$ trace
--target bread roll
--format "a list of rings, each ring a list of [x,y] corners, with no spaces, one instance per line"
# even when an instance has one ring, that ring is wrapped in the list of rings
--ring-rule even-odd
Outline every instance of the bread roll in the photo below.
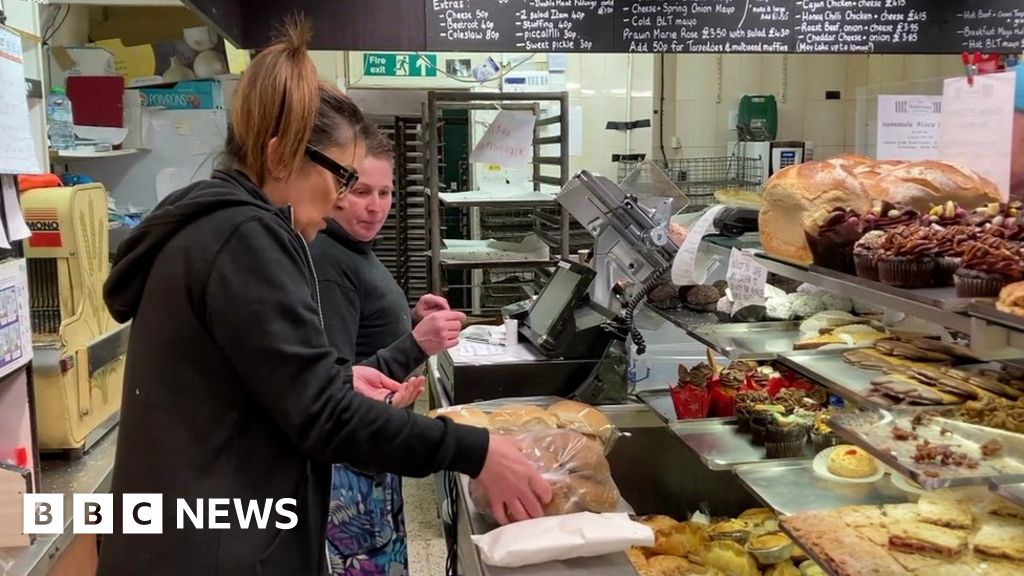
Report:
[[[553,428],[557,427],[557,419],[542,408],[529,405],[510,405],[490,413],[490,422],[494,429],[504,431],[517,430],[530,427]]]
[[[862,214],[869,210],[871,204],[867,191],[852,169],[843,165],[823,161],[805,163],[788,167],[773,175],[765,185],[764,194],[764,205],[759,215],[759,226],[762,245],[766,252],[774,256],[795,262],[808,264],[814,261],[804,233],[817,234],[818,225],[814,217],[820,212],[830,213],[835,208],[846,208]]]
[[[428,416],[433,417],[442,417],[447,418],[457,423],[484,428],[491,428],[491,423],[489,417],[485,413],[478,409],[471,406],[457,406],[459,407],[444,408],[435,410],[428,412]]]
[[[1009,314],[1024,315],[1024,282],[1017,282],[1007,285],[1001,289],[997,306],[999,310]]]
[[[558,427],[575,430],[581,433],[596,437],[606,444],[614,432],[614,427],[611,422],[600,410],[583,403],[568,400],[564,400],[552,404],[547,411],[557,419]]]
[[[898,206],[908,206],[923,213],[933,206],[952,201],[965,208],[972,208],[995,202],[1000,202],[1002,198],[997,186],[990,180],[965,167],[953,163],[938,161],[919,161],[900,165],[885,171],[876,178],[864,180],[871,197],[890,202]]]

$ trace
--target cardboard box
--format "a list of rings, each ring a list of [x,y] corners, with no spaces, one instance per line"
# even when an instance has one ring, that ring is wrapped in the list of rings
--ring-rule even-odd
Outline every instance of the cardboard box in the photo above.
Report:
[[[174,110],[223,109],[229,109],[232,95],[237,84],[238,76],[226,76],[211,80],[201,80],[180,82],[171,87],[140,88],[139,92],[141,96],[142,106],[151,108],[155,107]]]

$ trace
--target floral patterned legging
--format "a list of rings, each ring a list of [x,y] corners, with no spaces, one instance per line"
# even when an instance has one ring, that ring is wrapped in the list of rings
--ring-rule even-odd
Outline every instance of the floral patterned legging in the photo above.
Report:
[[[328,549],[332,576],[408,576],[408,558],[400,475],[366,473],[341,465],[334,465],[332,472],[332,491],[327,530]]]

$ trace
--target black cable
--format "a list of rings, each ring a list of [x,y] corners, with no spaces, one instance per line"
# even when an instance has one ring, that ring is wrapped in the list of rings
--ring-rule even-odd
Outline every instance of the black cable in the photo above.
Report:
[[[659,139],[660,149],[664,160],[667,162],[668,158],[665,149],[664,139],[665,113],[665,62],[666,54],[660,55],[660,97],[659,120]]]
[[[447,551],[445,571],[446,576],[457,576],[458,570],[458,476],[456,472],[442,471],[445,490],[447,510],[451,529],[451,534],[446,543],[447,547]]]
[[[671,270],[671,263],[655,271],[648,281],[643,284],[638,291],[626,304],[623,308],[623,323],[625,328],[628,328],[630,336],[637,349],[637,355],[643,355],[646,351],[646,344],[645,339],[640,331],[634,324],[634,314],[636,309],[646,298],[651,291],[660,283],[661,279],[667,272]]]
[[[60,17],[60,21],[56,25],[48,34],[44,36],[43,43],[45,46],[52,39],[65,23],[67,19],[71,9],[70,5],[63,5],[64,7],[63,16]]]

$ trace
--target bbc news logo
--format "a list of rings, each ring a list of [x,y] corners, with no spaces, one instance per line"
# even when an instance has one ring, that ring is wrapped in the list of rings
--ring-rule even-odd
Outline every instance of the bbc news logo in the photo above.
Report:
[[[282,499],[246,500],[235,498],[179,499],[175,500],[175,529],[206,529],[215,530],[238,529],[263,529],[274,528],[284,530],[295,528],[298,522],[296,499]],[[25,494],[23,502],[23,534],[61,534],[64,530],[66,513],[71,515],[73,534],[112,534],[114,530],[115,509],[113,494],[73,494],[71,511],[64,510],[64,494]],[[123,494],[121,498],[121,534],[164,534],[164,497],[160,494]]]

